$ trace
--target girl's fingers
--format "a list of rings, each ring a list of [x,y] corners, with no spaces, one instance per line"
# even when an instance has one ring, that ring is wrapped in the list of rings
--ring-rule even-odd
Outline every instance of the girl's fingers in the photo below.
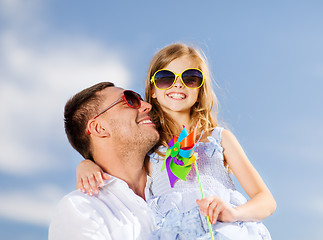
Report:
[[[104,185],[102,177],[102,172],[96,172],[95,175],[95,179],[96,177],[97,184],[99,187],[103,187]]]
[[[103,172],[102,173],[104,181],[105,180],[109,180],[111,177],[107,174]]]
[[[96,182],[95,175],[93,174],[91,175],[90,175],[89,179],[89,183],[95,194],[98,194],[99,193],[97,181]]]
[[[86,191],[83,185],[80,187],[79,187],[82,192],[85,193],[86,193]]]
[[[209,205],[212,201],[211,199],[207,198],[202,198],[204,199],[200,199],[196,200],[196,202],[199,206],[200,207],[200,211],[203,216],[207,216],[208,214],[208,209]]]
[[[212,220],[212,224],[215,224],[221,214],[225,209],[225,205],[222,201],[218,201],[220,202],[217,202],[216,206],[213,212]]]
[[[200,199],[196,200],[196,202],[200,207],[201,210],[204,211],[206,210],[211,202],[212,201],[207,198],[202,198],[204,199]]]
[[[215,224],[218,217],[219,213],[218,205],[216,201],[212,201],[209,206],[208,209],[208,215],[212,224]]]
[[[78,177],[76,183],[76,189],[80,189],[84,194],[85,192],[85,191],[82,181],[82,179]]]
[[[209,216],[210,220],[212,224],[215,224],[218,219],[219,216],[224,209],[224,207],[225,207],[223,202],[220,198],[216,197],[207,197],[196,201],[200,208],[201,213],[205,216]]]
[[[93,192],[89,182],[88,178],[84,178],[83,181],[83,185],[85,189],[88,194],[88,195],[93,196]]]

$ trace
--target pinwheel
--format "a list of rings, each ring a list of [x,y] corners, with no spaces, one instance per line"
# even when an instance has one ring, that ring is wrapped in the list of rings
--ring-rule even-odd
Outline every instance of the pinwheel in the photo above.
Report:
[[[196,147],[198,142],[196,144],[195,142],[197,127],[189,135],[184,125],[183,129],[178,137],[174,136],[172,140],[168,143],[169,147],[166,152],[164,162],[161,171],[163,171],[166,167],[171,187],[173,188],[176,181],[179,179],[186,181],[187,174],[190,172],[192,165],[197,159],[197,153],[193,153]]]
[[[197,153],[193,153],[196,147],[202,136],[203,132],[202,132],[200,137],[196,143],[195,142],[197,131],[197,126],[199,125],[198,123],[194,130],[189,135],[184,125],[183,129],[178,137],[174,136],[170,142],[168,143],[169,147],[166,152],[163,164],[161,170],[162,172],[166,167],[171,187],[173,188],[177,180],[181,179],[185,181],[187,176],[191,169],[193,162],[194,164],[202,197],[204,199],[204,195],[200,179],[198,168],[196,163],[197,157]],[[207,215],[207,222],[211,238],[213,240],[213,233],[210,221]]]

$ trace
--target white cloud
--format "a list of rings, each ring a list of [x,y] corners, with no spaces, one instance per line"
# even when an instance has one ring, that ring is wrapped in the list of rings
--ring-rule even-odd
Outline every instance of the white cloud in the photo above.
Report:
[[[52,216],[59,201],[64,195],[63,191],[55,186],[51,185],[42,185],[42,186],[32,191],[21,190],[17,190],[12,192],[6,193],[0,193],[0,216],[4,218],[10,219],[16,221],[39,225],[48,226]]]
[[[39,26],[39,22],[43,22],[33,14],[39,7],[39,1],[35,1],[25,10],[19,1],[3,1],[1,5],[2,9],[7,9],[4,15],[7,25],[0,33],[0,77],[0,103],[1,119],[0,130],[1,134],[0,145],[1,156],[0,161],[0,169],[5,172],[16,174],[30,174],[40,169],[49,168],[55,163],[53,153],[48,151],[52,143],[65,141],[63,126],[63,108],[67,99],[80,90],[102,81],[112,81],[117,85],[125,88],[130,85],[130,75],[118,51],[101,44],[87,37],[77,36],[68,36],[61,34],[48,26],[44,28],[39,28],[42,32],[31,32],[28,26]],[[19,24],[10,24],[14,22],[19,22]],[[42,40],[37,40],[40,35]],[[18,21],[21,17],[24,21]]]
[[[309,204],[308,206],[311,212],[312,211],[316,215],[321,215],[319,216],[323,217],[323,206],[322,204],[323,200],[323,196],[318,194],[316,196],[312,196],[309,202]]]
[[[42,7],[41,3],[43,3],[39,0],[33,0],[29,1],[29,4],[24,3],[24,1],[20,0],[1,0],[0,3],[1,9],[1,14],[3,14],[5,18],[13,22],[24,20],[31,18],[33,18],[34,13],[41,7]]]

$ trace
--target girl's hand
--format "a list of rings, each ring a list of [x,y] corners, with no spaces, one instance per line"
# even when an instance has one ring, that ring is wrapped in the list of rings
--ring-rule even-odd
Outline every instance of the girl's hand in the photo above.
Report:
[[[210,220],[212,224],[215,224],[217,220],[223,222],[231,222],[236,221],[237,211],[237,210],[232,207],[228,204],[221,200],[220,198],[216,196],[211,196],[213,197],[204,197],[206,198],[196,200],[197,204],[200,206],[200,210],[203,216],[209,216]]]
[[[102,179],[107,180],[111,178],[108,174],[104,173],[102,169],[96,164],[93,161],[89,160],[84,160],[77,166],[76,183],[76,189],[80,188],[80,190],[84,193],[88,192],[87,193],[91,196],[93,196],[93,192],[98,195],[99,191],[98,186],[102,188],[104,184]]]

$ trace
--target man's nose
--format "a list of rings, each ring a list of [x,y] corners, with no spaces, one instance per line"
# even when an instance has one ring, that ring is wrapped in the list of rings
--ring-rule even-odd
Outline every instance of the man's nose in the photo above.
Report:
[[[150,112],[151,108],[152,110],[152,105],[149,103],[145,101],[141,100],[141,105],[139,109],[140,112]]]

